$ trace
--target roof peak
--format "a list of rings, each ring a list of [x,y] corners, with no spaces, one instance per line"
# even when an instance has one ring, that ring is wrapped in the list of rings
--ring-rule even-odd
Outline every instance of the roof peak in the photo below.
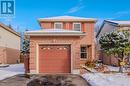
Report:
[[[37,19],[40,21],[49,20],[85,20],[96,21],[96,19],[92,18],[87,18],[83,17],[71,16],[66,15],[62,16],[57,16],[51,17],[41,18]]]
[[[63,17],[72,18],[72,17],[75,18],[75,17],[78,18],[76,17],[81,18],[86,18],[84,17],[73,16],[65,15],[61,15],[63,16],[58,16],[46,17],[44,18],[65,18]]]

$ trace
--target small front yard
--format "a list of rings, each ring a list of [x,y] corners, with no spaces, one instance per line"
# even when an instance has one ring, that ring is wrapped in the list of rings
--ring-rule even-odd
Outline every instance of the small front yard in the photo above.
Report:
[[[92,71],[92,73],[88,72],[90,73],[86,73],[82,75],[86,80],[87,81],[88,81],[90,85],[95,86],[130,86],[130,76],[128,75],[128,71],[130,71],[130,69],[126,70],[124,68],[124,73],[119,73],[118,70],[119,72],[119,67],[117,67],[107,66],[107,67],[109,71],[103,72],[98,72],[95,70],[90,68],[90,70],[88,67],[88,70]]]
[[[117,74],[110,74],[96,73],[87,73],[82,76],[93,86],[130,86],[130,76],[128,76],[125,74],[115,73]]]
[[[85,66],[82,67],[88,71],[89,72],[84,73],[83,76],[86,80],[87,81],[93,86],[130,86],[130,69],[129,58],[128,58],[130,54],[130,41],[129,39],[130,35],[130,31],[128,30],[115,30],[108,33],[109,32],[107,32],[101,35],[102,36],[97,39],[99,40],[98,42],[100,46],[100,50],[102,54],[100,60],[101,60],[100,63],[98,61],[94,61],[86,62]],[[106,57],[107,58],[108,58],[111,57],[111,59],[109,61],[110,63],[108,63],[109,64],[113,65],[113,63],[111,63],[113,61],[114,63],[115,66],[119,66],[120,67],[115,67],[104,65],[103,63],[107,64],[105,61],[107,61]],[[116,60],[113,59],[112,58],[115,58]],[[115,65],[116,62],[117,65]],[[117,63],[116,61],[117,59]]]
[[[45,74],[29,75],[24,74],[24,65],[22,64],[12,64],[14,65],[9,65],[9,67],[0,68],[0,86],[90,86],[86,81],[84,78],[79,75],[69,74]]]
[[[62,86],[61,84],[69,84],[64,86],[68,86],[99,86],[130,86],[130,76],[126,75],[129,74],[126,72],[130,71],[130,69],[126,70],[124,68],[124,73],[118,73],[119,69],[118,67],[107,66],[108,68],[107,72],[99,72],[95,70],[92,68],[87,68],[91,71],[93,72],[89,73],[91,72],[87,72],[82,75],[84,78],[84,79],[78,75],[56,75],[58,74],[52,75],[33,75],[25,76],[24,73],[24,65],[22,64],[13,64],[8,67],[2,68],[0,68],[0,86],[26,86],[32,86],[32,84],[31,85],[29,84],[28,83],[31,82],[36,85],[34,85],[33,86],[37,86],[37,83],[38,84],[42,84],[40,83],[47,84],[44,86],[53,86],[51,85],[49,84],[53,84],[55,86],[54,84],[60,84],[58,86]],[[72,85],[69,85],[70,84]]]

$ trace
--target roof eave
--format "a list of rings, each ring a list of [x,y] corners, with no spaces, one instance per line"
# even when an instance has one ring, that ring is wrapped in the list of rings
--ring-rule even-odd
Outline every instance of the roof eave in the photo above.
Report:
[[[1,23],[0,22],[0,26],[7,30],[8,31],[19,37],[21,37],[19,33],[13,30],[7,26]]]
[[[56,33],[58,34],[54,33],[49,33],[51,34],[47,33],[25,33],[25,36],[85,36],[85,33],[77,33],[79,34],[73,33],[67,33],[69,34],[63,33],[65,34],[61,33]]]
[[[105,23],[108,23],[114,26],[118,26],[119,24],[111,21],[109,20],[104,20]]]
[[[130,24],[120,24],[117,26],[122,27],[130,27]]]
[[[60,21],[58,22],[64,21],[62,22],[68,21],[66,22],[70,21],[74,21],[85,22],[97,22],[96,18],[95,20],[93,19],[38,19],[39,24],[41,22],[53,22],[58,21],[56,22]]]

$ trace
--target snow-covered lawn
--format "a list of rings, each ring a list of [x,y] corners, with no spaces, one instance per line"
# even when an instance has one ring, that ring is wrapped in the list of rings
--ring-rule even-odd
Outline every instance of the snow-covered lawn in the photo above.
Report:
[[[88,73],[81,75],[93,86],[130,86],[130,76],[127,75],[127,73],[114,73],[106,74],[97,72],[95,73]],[[108,66],[109,70],[113,71],[117,71],[120,69],[117,67]],[[124,70],[125,72],[129,70]]]
[[[8,66],[10,67],[0,68],[0,80],[2,80],[9,77],[19,74],[24,74],[24,65],[22,64],[14,64],[10,65]]]
[[[130,76],[128,76],[125,74],[118,74],[120,73],[116,74],[110,74],[96,73],[87,73],[82,76],[93,86],[130,86]]]

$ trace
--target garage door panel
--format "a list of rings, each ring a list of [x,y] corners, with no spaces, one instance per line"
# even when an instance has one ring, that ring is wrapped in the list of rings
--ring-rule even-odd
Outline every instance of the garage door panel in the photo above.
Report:
[[[60,46],[62,45],[59,46],[55,45],[48,46],[42,45],[44,46],[40,46],[39,49],[39,69],[40,73],[69,73],[70,71],[70,59],[71,61],[70,56],[70,50],[69,46],[64,45]]]

